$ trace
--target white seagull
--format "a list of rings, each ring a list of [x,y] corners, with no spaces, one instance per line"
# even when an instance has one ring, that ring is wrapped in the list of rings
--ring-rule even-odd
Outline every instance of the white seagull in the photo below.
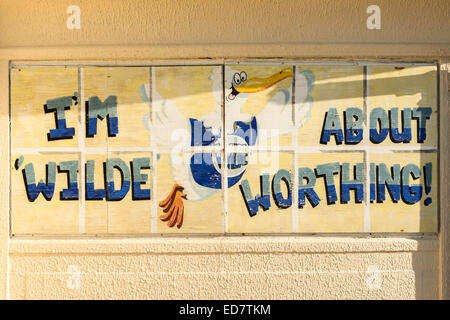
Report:
[[[222,121],[221,112],[223,79],[220,69],[213,69],[209,78],[212,82],[212,88],[216,106],[212,112],[199,119],[187,118],[180,113],[174,100],[163,98],[154,87],[152,94],[152,120],[147,116],[144,122],[153,140],[153,144],[163,149],[172,151],[169,161],[175,183],[165,199],[159,202],[159,206],[163,208],[164,214],[160,216],[160,220],[167,221],[168,227],[182,227],[184,211],[183,200],[202,201],[212,196],[222,188],[221,164],[222,155],[220,150],[209,153],[195,153],[187,158],[179,157],[180,152],[194,146],[220,146]],[[275,93],[262,111],[254,116],[242,112],[242,107],[250,94],[266,90],[279,82],[293,77],[293,67],[287,67],[266,78],[247,78],[247,71],[236,72],[227,66],[225,78],[230,78],[225,89],[226,126],[227,144],[252,145],[264,143],[267,139],[291,133],[294,129],[293,113],[289,90],[280,90]],[[295,119],[299,128],[309,120],[313,102],[310,94],[314,85],[314,74],[309,70],[297,70],[295,77]],[[240,181],[246,169],[246,162],[239,162],[239,156],[234,155],[229,158],[234,160],[227,162],[228,188]],[[140,97],[149,104],[148,84],[140,86]]]

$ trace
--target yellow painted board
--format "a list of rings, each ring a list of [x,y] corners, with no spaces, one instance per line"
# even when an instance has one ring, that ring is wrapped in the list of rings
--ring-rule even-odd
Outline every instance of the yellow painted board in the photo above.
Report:
[[[67,173],[56,171],[56,176],[55,185],[52,197],[48,200],[40,193],[35,200],[30,201],[27,195],[27,190],[23,171],[26,165],[33,164],[35,175],[35,183],[39,183],[41,179],[46,183],[46,165],[52,161],[59,165],[61,161],[68,161],[79,160],[79,154],[63,154],[54,154],[26,155],[12,154],[11,159],[11,235],[49,234],[79,234],[79,216],[80,204],[78,200],[60,200],[60,190],[68,188],[68,182]],[[16,170],[16,160],[23,156],[23,162],[17,162],[19,168]]]
[[[95,187],[102,189],[106,187],[103,163],[106,159],[121,158],[132,176],[130,161],[135,157],[144,156],[151,160],[155,151],[157,160],[148,171],[148,180],[143,187],[151,189],[151,199],[133,201],[132,184],[124,198],[119,201],[96,200],[70,201],[45,200],[41,193],[36,201],[20,202],[17,197],[26,194],[26,188],[13,163],[21,155],[12,153],[12,190],[19,190],[12,198],[11,220],[13,234],[64,234],[85,233],[89,234],[198,233],[360,232],[433,232],[437,231],[436,178],[433,179],[432,192],[426,196],[434,200],[430,203],[407,204],[403,201],[389,203],[389,198],[382,204],[374,201],[364,210],[364,203],[327,203],[323,177],[317,177],[316,189],[321,202],[313,208],[308,201],[300,210],[295,203],[284,209],[277,206],[271,196],[272,206],[267,210],[260,209],[256,215],[250,215],[240,183],[247,181],[254,197],[259,190],[261,174],[269,173],[271,178],[281,169],[289,170],[293,186],[292,192],[297,192],[293,172],[300,167],[314,168],[318,165],[331,162],[364,163],[363,152],[299,152],[296,165],[293,152],[248,151],[248,165],[227,170],[227,176],[232,179],[242,173],[242,178],[229,188],[226,198],[222,186],[221,150],[217,149],[221,143],[222,122],[224,114],[229,148],[238,144],[276,147],[292,147],[294,120],[298,121],[298,146],[321,148],[320,137],[326,113],[330,108],[337,108],[343,130],[345,108],[352,107],[363,109],[366,91],[369,113],[378,106],[387,112],[393,107],[426,107],[432,110],[427,126],[427,140],[423,143],[416,143],[417,121],[412,121],[412,141],[408,144],[392,142],[392,132],[383,143],[372,145],[367,136],[363,146],[415,147],[421,145],[436,147],[437,141],[436,69],[432,66],[397,67],[393,66],[367,66],[368,87],[364,90],[363,66],[291,66],[281,65],[239,65],[225,66],[225,89],[220,66],[154,67],[85,67],[80,75],[85,100],[95,96],[102,101],[116,95],[120,133],[108,137],[108,119],[97,119],[97,136],[83,138],[84,147],[100,149],[79,149],[83,154],[60,154],[55,149],[51,155],[48,148],[79,147],[78,134],[88,129],[81,111],[90,105],[79,101],[77,68],[45,68],[11,69],[11,149],[31,148],[22,165],[30,161],[35,162],[37,181],[44,176],[45,163],[56,160],[95,160]],[[52,140],[47,138],[48,131],[56,127],[55,114],[44,110],[47,99],[72,95],[73,104],[65,112],[68,127],[73,126],[76,134],[72,139]],[[421,166],[430,161],[433,165],[433,177],[437,176],[436,153],[394,152],[383,154],[369,148],[369,162],[411,164]],[[213,166],[204,166],[216,171],[200,177],[191,166],[192,154],[185,151],[192,145],[205,145],[202,156],[209,155]],[[170,226],[170,208],[162,204],[177,183],[184,208],[183,219]],[[32,206],[38,211],[64,210],[65,205],[76,211],[78,217],[62,228],[56,228],[57,221],[70,218],[48,215],[39,220],[34,213],[26,213]],[[55,192],[62,189],[66,175],[58,172]],[[120,171],[114,170],[115,186],[121,183]],[[257,132],[257,139],[248,136],[247,127]],[[180,164],[174,161],[183,150]],[[328,145],[337,146],[333,136]],[[79,178],[80,192],[86,193]],[[335,183],[338,189],[339,175],[335,175]],[[291,82],[295,70],[296,82]],[[156,186],[152,183],[155,172]],[[222,109],[223,96],[226,105]],[[150,225],[155,218],[156,225]]]
[[[293,182],[293,164],[294,160],[292,152],[272,152],[254,151],[249,153],[248,158],[248,164],[242,179],[228,190],[228,233],[292,233],[292,206],[285,208],[281,208],[276,205],[271,186],[270,191],[270,206],[266,211],[260,206],[257,213],[251,216],[246,204],[244,196],[240,188],[240,184],[247,179],[254,199],[257,194],[261,195],[260,178],[261,174],[268,174],[271,185],[275,174],[282,168],[288,171]],[[281,182],[281,188],[282,194],[285,199],[288,197],[286,184]]]
[[[107,201],[107,232],[110,234],[147,234],[151,232],[151,214],[153,199],[152,176],[151,172],[152,160],[152,154],[149,152],[110,152],[107,159],[119,159],[123,160],[129,171],[131,184],[125,197],[118,201]],[[137,200],[133,188],[133,168],[137,166],[131,164],[132,160],[140,158],[144,158],[149,160],[150,164],[150,169],[146,168],[141,169],[139,173],[147,175],[146,181],[141,184],[141,189],[147,190],[150,189],[150,199],[145,199]],[[114,178],[115,190],[120,190],[122,181],[121,173],[116,167],[114,170]]]
[[[193,175],[189,164],[194,161],[191,157],[197,157],[199,165],[204,161],[210,161],[206,158],[209,153],[202,153],[166,154],[162,153],[157,156],[157,163],[156,167],[157,177],[156,187],[157,215],[157,233],[222,233],[224,224],[223,207],[223,193],[222,188],[207,188],[199,184]],[[184,209],[180,225],[177,221],[179,217],[175,214],[167,216],[169,212],[164,212],[162,204],[166,198],[170,195],[175,183],[183,188],[182,193],[186,195],[186,199],[178,197],[177,201],[181,201]],[[209,176],[206,178],[211,179],[217,178],[220,182],[221,177],[218,172],[215,177]],[[217,157],[222,157],[220,152],[217,154],[213,153],[212,155],[217,162]],[[214,166],[220,173],[221,170],[215,161]],[[168,219],[161,220],[166,215]],[[168,207],[175,208],[173,205]],[[173,219],[174,223],[169,222]]]
[[[125,196],[117,201],[110,200],[105,198],[99,199],[86,199],[85,205],[86,209],[86,233],[91,234],[143,234],[150,233],[152,198],[140,200],[133,200],[132,168],[131,162],[135,158],[148,158],[151,165],[151,153],[145,152],[111,152],[104,155],[87,155],[86,160],[95,160],[94,173],[94,188],[105,190],[106,186],[104,163],[107,159],[121,159],[125,164],[125,172],[130,178],[131,183],[128,187],[124,187],[127,192]],[[122,174],[120,170],[115,167],[113,172],[114,178],[114,191],[120,190],[123,186]],[[151,169],[142,169],[141,173],[147,175],[147,181],[141,185],[141,189],[152,189],[152,180]]]
[[[73,99],[69,110],[65,110],[66,126],[69,128],[75,128],[75,134],[73,138],[56,140],[49,141],[47,134],[52,129],[56,129],[55,112],[50,111],[45,113],[44,105],[46,105],[48,100],[67,96],[72,97],[78,90],[78,72],[76,67],[47,67],[43,68],[15,68],[11,69],[11,148],[18,148],[63,147],[78,147],[79,119],[81,104],[76,105]]]
[[[398,108],[399,127],[399,131],[402,132],[402,116],[400,112],[408,108],[431,108],[432,113],[426,123],[426,139],[421,143],[418,142],[418,119],[412,119],[411,124],[411,141],[405,142],[394,142],[390,136],[377,145],[384,146],[416,146],[420,145],[427,146],[437,146],[437,67],[435,66],[410,66],[406,67],[386,66],[368,66],[368,111],[370,112],[375,108],[382,108],[388,111],[392,108]]]
[[[115,96],[117,100],[118,130],[120,131],[114,136],[108,136],[108,119],[97,119],[97,134],[92,137],[85,136],[85,147],[125,147],[129,146],[138,147],[146,147],[150,146],[149,128],[149,116],[150,108],[149,103],[146,99],[150,74],[149,68],[145,67],[87,67],[83,69],[84,81],[84,96],[87,102],[91,97],[98,97],[103,104],[107,98],[111,96]]]
[[[389,167],[399,163],[401,169],[408,164],[415,164],[420,168],[421,172],[420,178],[416,179],[410,178],[410,184],[419,185],[424,186],[424,181],[423,167],[427,163],[432,163],[432,180],[430,193],[428,195],[423,188],[421,200],[413,204],[409,204],[402,200],[395,203],[386,190],[386,200],[382,202],[373,201],[370,205],[371,229],[372,232],[437,232],[438,187],[437,158],[436,153],[414,152],[396,152],[388,154],[370,154],[370,162],[375,164],[384,163]],[[431,204],[426,205],[426,198],[431,198]]]
[[[296,107],[299,126],[298,137],[298,145],[303,146],[320,146],[322,130],[326,114],[330,108],[336,108],[340,119],[340,124],[344,129],[344,121],[343,114],[346,109],[350,107],[364,109],[364,101],[363,97],[364,93],[363,70],[363,66],[304,66],[300,65],[296,67],[296,83],[295,87]],[[333,146],[337,145],[336,138],[332,135],[330,141],[323,145]]]
[[[85,199],[85,232],[88,234],[104,234],[108,233],[108,204],[105,199],[95,200],[89,200]],[[107,158],[107,154],[90,154],[85,156],[85,161],[94,161],[94,189],[96,190],[105,188],[104,169],[103,163]],[[83,186],[83,187],[85,191],[85,186]]]
[[[335,203],[328,203],[326,190],[325,179],[322,177],[317,177],[314,189],[320,199],[319,205],[313,207],[309,200],[306,199],[304,207],[298,209],[298,231],[305,233],[313,233],[320,232],[324,233],[359,232],[364,232],[364,202],[359,203],[355,201],[355,191],[350,190],[350,201],[347,203],[341,203],[340,176],[341,172],[334,176],[334,182],[338,199]],[[297,168],[307,167],[313,170],[319,165],[338,162],[340,166],[344,162],[350,164],[350,178],[354,171],[354,166],[358,163],[363,163],[364,155],[362,152],[331,153],[323,152],[321,153],[303,153],[299,154]]]

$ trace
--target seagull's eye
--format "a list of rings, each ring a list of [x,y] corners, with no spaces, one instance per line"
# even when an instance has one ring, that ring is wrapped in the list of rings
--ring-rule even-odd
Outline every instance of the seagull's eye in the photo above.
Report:
[[[240,73],[235,73],[233,77],[233,83],[238,86],[241,84],[241,78],[239,74]]]
[[[247,76],[246,71],[245,73],[244,71],[240,73],[241,81],[241,82],[245,82],[247,80]]]

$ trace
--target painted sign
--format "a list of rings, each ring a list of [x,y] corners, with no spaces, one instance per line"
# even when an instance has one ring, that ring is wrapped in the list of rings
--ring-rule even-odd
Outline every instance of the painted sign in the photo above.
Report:
[[[187,66],[111,67],[26,67],[14,66],[11,71],[11,234],[65,234],[240,233],[433,232],[437,232],[437,70],[435,65],[357,65],[287,64],[281,62],[269,65],[265,63]]]

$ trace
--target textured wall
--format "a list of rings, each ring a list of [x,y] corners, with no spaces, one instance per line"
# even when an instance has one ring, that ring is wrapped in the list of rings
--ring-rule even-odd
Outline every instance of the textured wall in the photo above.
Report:
[[[100,240],[84,241],[44,240],[39,243],[23,240],[14,241],[11,247],[11,298],[24,299],[49,298],[137,298],[160,299],[168,298],[189,299],[312,299],[316,298],[325,299],[432,299],[438,297],[438,247],[435,239],[398,239],[312,238],[266,237],[265,238],[155,239],[150,240],[142,239]],[[81,273],[80,289],[68,289],[66,282],[69,277],[67,270],[69,265],[79,266]],[[380,286],[371,290],[367,283],[374,274],[366,272],[370,266],[379,268]]]
[[[81,9],[81,30],[67,30],[65,9],[74,1],[38,1],[4,0],[0,2],[0,129],[0,250],[0,297],[23,298],[304,298],[439,298],[439,244],[437,236],[393,237],[388,235],[381,239],[342,237],[272,237],[194,238],[82,239],[72,240],[63,238],[50,240],[9,238],[9,200],[8,120],[9,115],[8,64],[10,60],[124,60],[215,57],[321,57],[354,58],[395,57],[407,60],[432,59],[450,56],[450,6],[448,0],[396,1],[379,0],[383,30],[367,30],[365,26],[367,1],[334,0],[300,1],[235,1],[77,1]],[[67,289],[68,265],[77,265],[81,272],[81,289]],[[366,271],[372,265],[381,271],[382,289],[368,290],[367,280],[370,276]]]
[[[0,5],[1,18],[0,25],[0,46],[48,46],[97,45],[159,45],[228,44],[309,43],[313,44],[346,43],[396,43],[407,44],[448,45],[449,16],[450,8],[448,0],[424,0],[420,1],[402,0],[381,0],[375,2],[381,8],[382,22],[382,31],[366,30],[366,9],[374,1],[332,0],[299,1],[295,0],[259,0],[255,1],[223,0],[214,1],[200,0],[170,1],[123,0],[101,1],[42,0],[30,1],[4,0]],[[65,28],[67,5],[78,4],[82,14],[81,30],[71,31]]]

